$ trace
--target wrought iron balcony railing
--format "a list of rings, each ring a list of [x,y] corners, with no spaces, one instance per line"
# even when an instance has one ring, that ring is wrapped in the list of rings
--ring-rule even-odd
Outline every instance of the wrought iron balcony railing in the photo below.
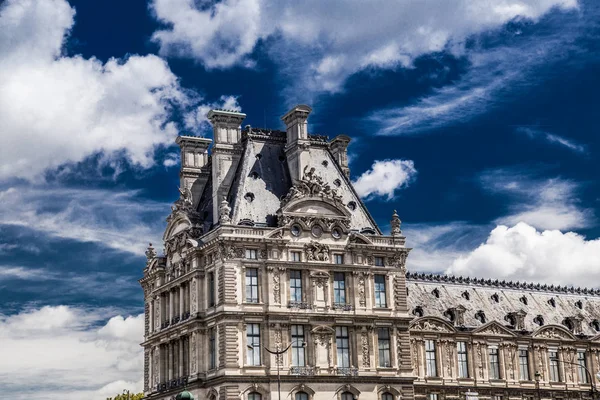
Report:
[[[354,306],[352,304],[340,303],[334,303],[333,305],[333,309],[336,310],[348,311],[352,311],[354,310]]]
[[[291,375],[304,376],[314,376],[315,374],[315,367],[307,366],[294,366],[290,368],[290,373]]]
[[[288,306],[288,308],[308,309],[312,309],[312,305],[306,302],[296,301],[289,301]]]
[[[157,391],[164,391],[166,390],[178,388],[186,385],[188,381],[188,377],[183,377],[175,379],[174,379],[164,383],[161,383],[157,384]]]
[[[337,367],[336,369],[336,373],[337,375],[350,376],[358,376],[358,368],[352,367]]]

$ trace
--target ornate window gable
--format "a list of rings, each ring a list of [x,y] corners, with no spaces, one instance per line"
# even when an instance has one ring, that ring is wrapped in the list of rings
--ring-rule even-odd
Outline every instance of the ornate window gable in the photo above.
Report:
[[[354,397],[354,399],[358,399],[361,393],[357,388],[352,385],[348,384],[346,384],[341,386],[336,390],[337,400],[341,400],[342,394],[347,392],[351,393]]]
[[[491,321],[474,330],[473,333],[474,334],[485,336],[505,336],[516,337],[516,334],[512,332],[500,324],[496,321]]]
[[[401,398],[401,394],[397,389],[390,385],[379,385],[377,391],[378,395],[378,399],[381,399],[382,394],[387,393],[391,394],[394,398],[395,400],[399,400]]]
[[[558,325],[545,325],[531,335],[536,338],[560,340],[567,340],[569,341],[576,340],[572,333],[562,326]]]
[[[269,400],[270,398],[270,394],[269,390],[268,390],[261,385],[256,383],[253,383],[253,384],[247,387],[240,393],[242,399],[247,399],[247,395],[254,392],[258,393],[262,396],[262,400]]]
[[[409,330],[414,331],[426,331],[431,332],[452,333],[456,332],[455,328],[447,322],[440,318],[434,317],[423,317],[415,320],[409,325]]]
[[[299,384],[292,388],[290,392],[290,399],[295,399],[295,395],[300,392],[303,392],[307,394],[309,398],[309,400],[312,400],[314,396],[315,392],[315,391],[311,389],[311,388],[304,384]]]

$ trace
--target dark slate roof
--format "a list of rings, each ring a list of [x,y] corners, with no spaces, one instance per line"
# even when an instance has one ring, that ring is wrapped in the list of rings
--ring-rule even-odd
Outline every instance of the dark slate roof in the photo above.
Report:
[[[487,322],[496,321],[508,327],[507,315],[522,310],[526,313],[525,320],[525,330],[532,332],[542,327],[534,321],[538,315],[542,317],[544,325],[554,324],[563,326],[567,318],[582,317],[582,333],[588,336],[594,336],[600,333],[596,328],[600,329],[600,290],[560,286],[553,286],[520,282],[509,282],[487,279],[466,278],[432,274],[407,273],[407,281],[409,312],[415,314],[418,307],[423,310],[423,316],[435,316],[449,321],[447,310],[462,305],[467,310],[464,312],[465,328],[477,328],[485,324],[474,316],[481,310],[484,314]]]

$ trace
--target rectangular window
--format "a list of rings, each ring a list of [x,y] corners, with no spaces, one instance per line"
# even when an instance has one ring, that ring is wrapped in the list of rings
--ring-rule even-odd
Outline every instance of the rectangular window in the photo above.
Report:
[[[292,251],[291,254],[291,261],[298,262],[302,261],[301,260],[301,254],[300,252]]]
[[[519,349],[519,364],[520,380],[529,381],[530,379],[529,370],[528,355],[528,351],[525,349]]]
[[[490,379],[501,379],[500,373],[499,362],[499,357],[498,348],[489,348],[489,375]]]
[[[578,370],[579,382],[585,384],[589,383],[587,372],[587,368],[586,355],[585,351],[578,351],[577,356]]]
[[[259,303],[258,288],[258,268],[246,268],[246,302],[251,303]]]
[[[386,279],[384,275],[374,275],[375,291],[375,307],[379,308],[383,308],[387,307],[386,296]]]
[[[291,334],[292,344],[291,348],[292,352],[292,366],[305,366],[305,342],[304,329],[303,325],[291,325]]]
[[[468,367],[467,346],[466,342],[457,342],[457,347],[458,369],[458,378],[469,378]]]
[[[212,370],[216,368],[216,340],[215,329],[213,328],[209,330],[209,370]]]
[[[499,395],[494,395],[493,398],[493,400],[503,400],[503,396]]]
[[[333,255],[334,259],[334,263],[337,264],[343,264],[344,262],[344,258],[343,254],[335,254]]]
[[[379,257],[375,256],[374,259],[375,266],[384,266],[384,261],[383,257]]]
[[[340,327],[336,327],[336,340],[337,362],[337,366],[340,368],[350,368],[350,352],[349,339],[348,328],[344,326]]]
[[[259,366],[261,364],[260,349],[260,324],[247,324],[247,342],[248,346],[247,351],[247,365],[255,366]]]
[[[438,394],[436,393],[432,393],[428,394],[428,400],[438,400]]]
[[[550,381],[556,382],[560,382],[561,380],[559,365],[558,352],[556,351],[549,351],[549,360],[550,362],[549,367],[550,377]]]
[[[255,249],[246,249],[245,251],[246,259],[253,259],[253,260],[257,259],[257,250]]]
[[[302,274],[300,270],[290,270],[290,301],[297,302],[302,302]]]
[[[215,277],[214,272],[210,272],[208,275],[208,299],[209,307],[211,307],[215,306]]]
[[[389,328],[378,328],[378,343],[379,367],[391,367],[390,337]]]
[[[341,272],[335,272],[334,275],[333,290],[334,288],[334,304],[346,304],[346,297],[345,278],[345,274]]]
[[[431,377],[437,377],[436,348],[434,340],[425,340],[425,344],[426,366],[426,376]]]

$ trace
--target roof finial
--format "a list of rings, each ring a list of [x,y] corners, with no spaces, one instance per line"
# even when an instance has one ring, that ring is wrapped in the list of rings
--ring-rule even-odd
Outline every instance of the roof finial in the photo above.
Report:
[[[145,253],[145,254],[147,258],[147,263],[148,263],[154,258],[157,256],[157,252],[155,248],[153,247],[152,243],[149,243],[149,245]]]
[[[223,200],[220,205],[219,210],[219,221],[222,225],[231,223],[231,220],[230,215],[231,209],[225,197],[224,196]]]
[[[394,235],[400,235],[401,233],[401,221],[398,215],[396,210],[394,210],[391,221],[391,234]]]

